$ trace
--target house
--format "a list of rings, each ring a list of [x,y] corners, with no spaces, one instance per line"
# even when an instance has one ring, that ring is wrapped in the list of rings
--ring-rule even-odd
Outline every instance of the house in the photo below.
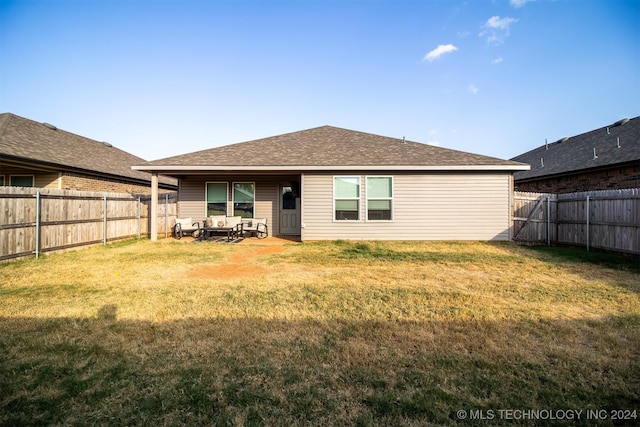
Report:
[[[516,172],[514,176],[516,189],[520,191],[558,193],[565,193],[598,190],[640,188],[640,116],[630,119],[624,119],[610,125],[582,134],[562,139],[542,146],[513,158],[512,160],[532,165],[530,170]]]
[[[2,113],[0,117],[0,186],[14,186],[122,193],[147,194],[150,190],[150,177],[148,173],[132,170],[130,166],[144,162],[144,160],[108,144],[70,133],[50,124],[37,122],[9,113]],[[160,177],[158,185],[160,191],[175,191],[178,183],[174,178]]]
[[[330,240],[339,239],[368,240],[510,240],[510,203],[513,186],[512,172],[528,169],[528,165],[409,141],[327,126],[315,128],[191,153],[135,165],[133,170],[150,172],[153,177],[164,174],[179,178],[178,214],[182,217],[202,218],[221,214],[268,218],[270,234],[278,235],[297,235],[302,240]]]

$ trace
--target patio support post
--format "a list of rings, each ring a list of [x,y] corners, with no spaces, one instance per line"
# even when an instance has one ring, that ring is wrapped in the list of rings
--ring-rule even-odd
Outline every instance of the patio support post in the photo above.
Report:
[[[152,172],[151,177],[151,199],[149,216],[150,228],[150,237],[151,241],[157,241],[157,236],[158,226],[157,222],[158,202],[158,172]]]
[[[167,193],[165,193],[165,238],[168,238],[169,221],[168,216],[169,195],[168,193]]]

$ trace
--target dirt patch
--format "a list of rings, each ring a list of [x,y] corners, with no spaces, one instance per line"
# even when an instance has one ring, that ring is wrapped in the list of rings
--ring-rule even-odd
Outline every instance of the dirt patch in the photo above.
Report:
[[[286,249],[282,246],[277,246],[266,246],[258,248],[253,251],[249,253],[241,254],[235,254],[230,257],[230,263],[237,264],[247,262],[256,256],[272,254],[283,252]]]
[[[248,277],[266,274],[268,270],[265,268],[249,262],[254,258],[261,255],[265,255],[279,253],[286,249],[282,246],[278,246],[274,245],[261,247],[249,253],[239,254],[235,254],[231,256],[228,263],[219,265],[194,267],[188,275],[193,278],[201,278],[230,279],[240,277]]]

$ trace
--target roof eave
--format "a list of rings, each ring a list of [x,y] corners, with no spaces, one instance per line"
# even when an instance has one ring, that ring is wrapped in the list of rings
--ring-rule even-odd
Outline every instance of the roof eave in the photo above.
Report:
[[[103,172],[50,162],[36,160],[24,157],[20,157],[11,155],[0,154],[0,160],[4,160],[21,168],[29,168],[53,172],[58,172],[63,171],[73,173],[77,173],[90,176],[123,181],[130,183],[141,185],[147,185],[151,182],[142,178]],[[177,188],[177,183],[159,182],[161,188],[173,189]]]
[[[168,173],[178,171],[182,172],[231,171],[320,171],[345,170],[348,171],[371,170],[392,171],[521,171],[530,169],[530,165],[526,164],[507,164],[505,165],[493,164],[487,165],[439,165],[435,166],[431,165],[338,165],[324,166],[296,165],[254,166],[232,165],[190,166],[166,165],[167,166],[144,165],[132,166],[133,170],[162,173],[163,171]]]

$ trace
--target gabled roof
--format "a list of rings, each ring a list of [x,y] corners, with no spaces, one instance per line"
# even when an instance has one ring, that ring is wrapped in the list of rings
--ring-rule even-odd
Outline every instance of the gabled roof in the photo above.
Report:
[[[9,113],[2,113],[0,117],[0,158],[32,164],[38,164],[63,170],[71,170],[87,172],[93,174],[108,175],[116,178],[150,182],[149,174],[143,172],[132,170],[131,165],[143,163],[145,160],[103,142],[97,141],[68,132],[51,125],[34,121]],[[174,179],[162,178],[162,182],[177,185]]]
[[[624,119],[610,125],[582,134],[547,144],[513,158],[512,160],[530,164],[531,170],[514,173],[514,179],[518,181],[535,179],[549,176],[560,175],[627,164],[640,161],[640,116],[630,119]]]
[[[133,167],[139,170],[177,172],[216,170],[340,170],[375,169],[383,170],[402,169],[419,170],[423,169],[444,170],[467,169],[520,170],[527,167],[520,163],[428,145],[420,143],[328,126],[316,128],[245,142],[210,149],[153,161]]]

